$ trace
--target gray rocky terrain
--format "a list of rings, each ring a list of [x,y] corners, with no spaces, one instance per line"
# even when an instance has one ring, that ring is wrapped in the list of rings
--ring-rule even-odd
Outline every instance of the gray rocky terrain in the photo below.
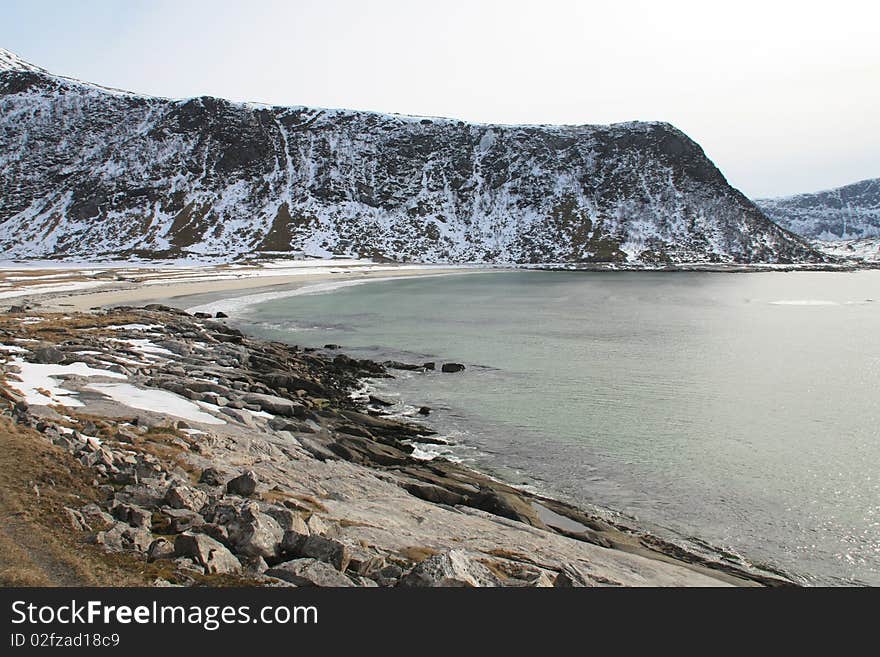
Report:
[[[255,584],[289,586],[541,586],[783,584],[785,579],[687,552],[635,528],[613,524],[562,502],[532,495],[443,459],[427,461],[413,458],[414,444],[437,440],[425,427],[384,417],[382,400],[353,398],[365,378],[386,377],[402,366],[429,376],[454,376],[463,363],[380,363],[350,358],[333,348],[316,351],[250,339],[216,319],[159,306],[71,315],[30,313],[19,307],[0,317],[0,412],[17,426],[36,429],[41,439],[63,448],[93,473],[97,501],[63,508],[70,528],[106,551],[130,554],[145,563],[167,563],[173,583],[193,583],[206,576],[235,576]]]

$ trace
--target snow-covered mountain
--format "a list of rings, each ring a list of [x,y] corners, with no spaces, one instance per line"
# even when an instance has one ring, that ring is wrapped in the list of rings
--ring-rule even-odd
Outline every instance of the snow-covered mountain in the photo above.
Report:
[[[795,233],[808,238],[823,240],[836,240],[855,239],[880,236],[880,179],[869,179],[838,188],[824,191],[777,198],[756,200],[757,205],[775,222]]]
[[[632,122],[603,126],[508,126],[342,110],[240,104],[209,97],[178,100],[142,96],[53,75],[0,50],[0,253],[6,257],[238,255],[260,251],[300,252],[311,255],[345,254],[434,262],[791,262],[823,259],[805,241],[770,222],[755,205],[729,184],[696,143],[669,124]]]

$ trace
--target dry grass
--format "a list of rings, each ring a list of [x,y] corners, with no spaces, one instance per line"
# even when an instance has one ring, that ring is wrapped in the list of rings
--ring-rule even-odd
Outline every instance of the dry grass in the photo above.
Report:
[[[172,582],[183,582],[187,578],[205,586],[241,586],[254,584],[249,579],[235,576],[207,576],[177,572],[174,562],[160,561],[150,564],[131,553],[108,553],[86,542],[86,535],[73,529],[63,511],[64,506],[76,508],[98,499],[99,495],[92,485],[94,474],[59,447],[50,444],[35,431],[21,427],[4,418],[0,418],[0,586],[145,586],[160,578]]]
[[[398,551],[403,557],[409,561],[417,563],[423,561],[432,556],[439,554],[439,552],[432,548],[424,546],[409,546]]]

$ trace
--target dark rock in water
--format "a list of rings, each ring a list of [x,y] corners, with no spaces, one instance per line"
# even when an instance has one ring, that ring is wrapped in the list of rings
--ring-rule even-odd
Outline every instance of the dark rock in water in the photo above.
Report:
[[[211,319],[212,317],[213,316],[209,313],[201,312],[194,312],[193,316],[200,319]]]
[[[425,406],[421,406],[418,411],[419,414],[424,416],[428,416],[431,412],[432,408]]]
[[[380,406],[387,407],[392,406],[394,403],[386,400],[374,395],[369,395],[368,400],[369,398],[369,403]]]
[[[329,343],[331,344],[326,344],[324,345],[324,349],[331,350],[335,350],[340,348],[341,347],[337,344]]]
[[[385,361],[382,363],[386,368],[408,371],[417,371],[423,368],[421,365],[410,364],[397,361]]]
[[[302,558],[282,563],[266,571],[266,575],[280,579],[302,587],[351,587],[355,586],[352,580],[328,564],[312,558]]]
[[[149,304],[144,306],[144,310],[156,311],[178,315],[183,316],[190,316],[187,312],[178,308],[176,308],[161,304]]]
[[[217,312],[216,312],[214,317],[218,319],[227,318],[229,317],[225,312],[219,311]]]
[[[240,495],[246,497],[252,495],[256,490],[259,480],[254,472],[248,471],[226,483],[226,491],[231,494]]]
[[[454,373],[459,372],[465,370],[465,365],[458,363],[444,363],[441,368],[441,371],[445,373]]]
[[[423,369],[433,371],[436,367],[436,363],[432,361],[430,362],[423,363],[422,367]]]

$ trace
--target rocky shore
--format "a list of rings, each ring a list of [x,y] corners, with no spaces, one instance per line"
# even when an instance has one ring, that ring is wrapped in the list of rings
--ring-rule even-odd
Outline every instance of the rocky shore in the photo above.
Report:
[[[432,441],[429,428],[385,417],[381,398],[361,400],[355,394],[364,379],[393,376],[394,368],[434,370],[438,376],[455,376],[457,363],[383,363],[351,358],[333,348],[314,350],[251,339],[218,318],[152,305],[73,314],[35,313],[18,306],[0,317],[0,412],[12,430],[28,431],[72,455],[91,474],[92,501],[57,508],[78,539],[109,553],[126,553],[139,562],[164,566],[154,584],[203,584],[217,578],[250,584],[308,586],[417,586],[786,585],[783,577],[748,571],[722,558],[710,560],[632,528],[614,525],[565,503],[533,495],[443,459],[414,458],[415,444]]]

